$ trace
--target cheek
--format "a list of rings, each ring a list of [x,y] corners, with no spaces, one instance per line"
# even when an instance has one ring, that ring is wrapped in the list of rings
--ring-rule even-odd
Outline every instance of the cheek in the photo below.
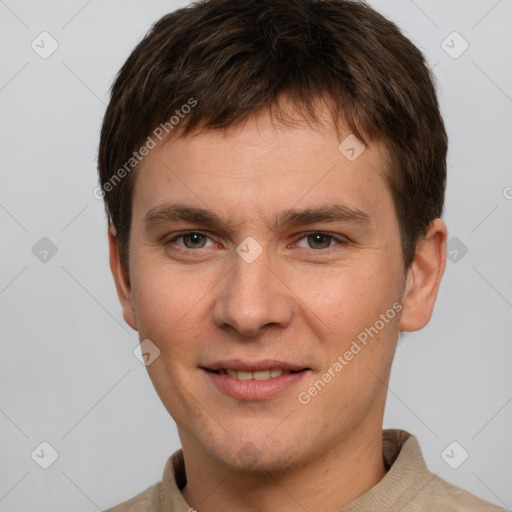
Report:
[[[190,339],[204,322],[199,317],[204,306],[202,299],[205,299],[212,287],[192,271],[172,270],[162,265],[137,269],[140,277],[136,286],[133,287],[133,301],[141,338],[149,338],[163,351],[179,351],[183,355],[192,345]]]
[[[198,340],[206,337],[201,334],[205,325],[204,318],[200,318],[204,304],[201,300],[211,287],[203,291],[196,279],[186,273],[176,270],[172,272],[167,268],[153,266],[149,272],[148,267],[138,269],[141,277],[133,290],[140,340],[149,339],[159,348],[160,354],[146,369],[156,391],[169,413],[176,421],[185,423],[195,416],[198,422],[200,414],[190,394],[195,382],[190,377],[197,364]]]
[[[291,279],[290,286],[299,299],[298,304],[304,304],[303,313],[309,317],[315,316],[323,323],[327,336],[335,336],[337,340],[347,340],[356,335],[361,330],[375,323],[398,299],[398,293],[400,288],[398,275],[393,273],[391,267],[383,262],[376,261],[358,262],[341,267],[322,270],[316,269],[310,272],[298,274]]]

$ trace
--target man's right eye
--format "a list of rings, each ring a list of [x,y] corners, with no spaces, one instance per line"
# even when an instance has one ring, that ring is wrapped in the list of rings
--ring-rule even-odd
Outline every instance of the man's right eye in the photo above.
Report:
[[[179,249],[177,250],[181,251],[199,249],[206,247],[205,243],[209,237],[203,233],[196,231],[188,231],[175,235],[166,241],[166,245],[172,243],[176,243],[176,240],[183,239],[184,244],[185,248],[183,249],[181,248],[182,246],[178,244]]]

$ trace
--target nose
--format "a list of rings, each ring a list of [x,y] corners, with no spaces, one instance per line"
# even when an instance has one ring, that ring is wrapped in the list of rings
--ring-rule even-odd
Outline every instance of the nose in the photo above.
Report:
[[[246,260],[237,253],[234,254],[232,268],[219,285],[218,294],[213,311],[215,325],[224,329],[229,326],[245,337],[256,337],[262,328],[269,326],[285,328],[291,321],[293,310],[293,295],[285,284],[284,276],[280,275],[278,265],[273,265],[265,249],[254,261]]]

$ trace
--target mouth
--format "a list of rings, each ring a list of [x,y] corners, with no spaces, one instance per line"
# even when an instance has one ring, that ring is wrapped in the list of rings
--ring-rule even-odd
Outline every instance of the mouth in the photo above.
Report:
[[[298,373],[310,370],[310,368],[306,368],[299,370],[291,370],[279,368],[273,368],[255,371],[249,371],[240,369],[222,368],[215,370],[207,368],[203,368],[207,371],[221,375],[227,375],[232,378],[243,381],[252,380],[256,380],[261,381],[276,378],[285,375]]]
[[[264,400],[269,399],[291,388],[304,378],[312,369],[301,365],[269,360],[257,362],[253,362],[238,360],[220,361],[214,364],[200,367],[214,384],[218,391],[227,396],[241,400]]]

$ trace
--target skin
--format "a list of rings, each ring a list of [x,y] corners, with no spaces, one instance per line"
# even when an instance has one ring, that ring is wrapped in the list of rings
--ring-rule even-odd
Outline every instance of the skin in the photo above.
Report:
[[[151,151],[139,169],[134,192],[128,276],[120,261],[114,227],[109,229],[110,263],[126,322],[144,339],[150,339],[162,352],[146,369],[163,403],[176,422],[185,458],[188,484],[182,491],[187,503],[201,512],[244,511],[336,511],[382,480],[386,472],[382,457],[382,423],[388,381],[399,332],[419,330],[429,322],[445,265],[446,226],[439,218],[433,221],[425,238],[418,244],[414,263],[404,271],[398,222],[389,190],[383,180],[385,148],[373,143],[352,163],[337,148],[349,131],[338,134],[325,109],[322,126],[312,126],[298,119],[293,127],[274,121],[266,111],[229,130],[204,131],[173,139]],[[311,368],[298,384],[272,398],[258,401],[240,400],[224,395],[213,385],[201,365],[233,357],[284,360]],[[313,208],[339,202],[368,214],[370,221],[365,225],[345,221],[274,227],[273,218],[288,208]],[[296,396],[313,385],[351,345],[352,341],[398,301],[403,309],[305,406]],[[215,211],[225,222],[215,231],[197,223],[162,221],[147,229],[143,220],[148,211],[166,202],[179,202]],[[264,251],[249,265],[235,250],[247,236],[255,239]],[[199,230],[203,236],[170,240],[186,230]],[[307,237],[320,232],[326,237]]]

